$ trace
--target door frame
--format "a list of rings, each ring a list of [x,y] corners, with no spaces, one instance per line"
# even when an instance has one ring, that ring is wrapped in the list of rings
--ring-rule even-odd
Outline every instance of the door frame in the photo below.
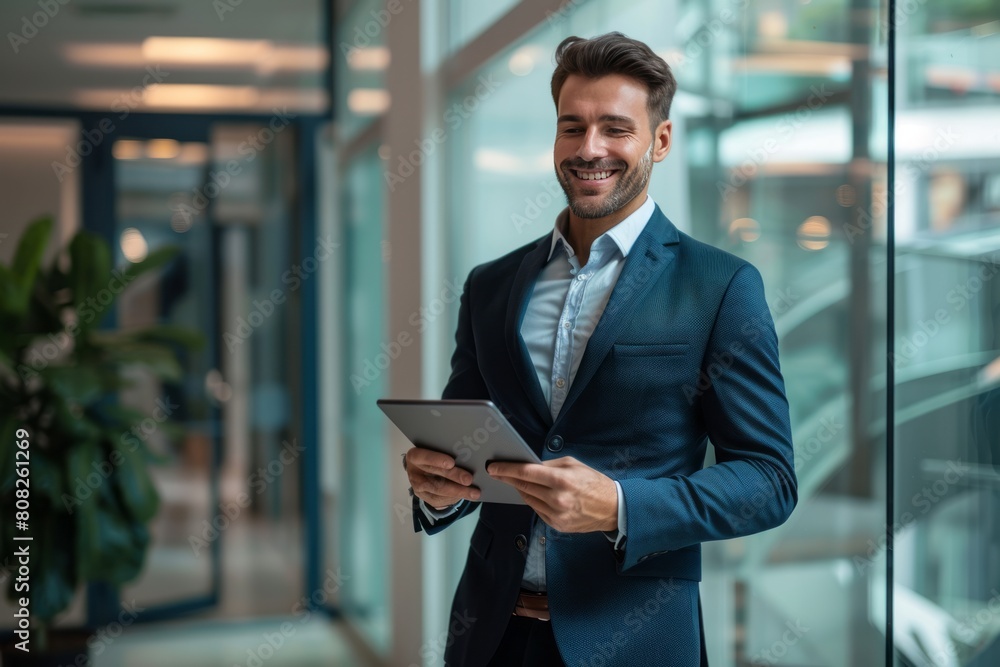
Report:
[[[113,244],[117,225],[113,143],[118,138],[154,139],[159,138],[210,143],[211,129],[217,123],[266,123],[272,119],[272,114],[175,114],[131,112],[122,118],[117,113],[11,106],[0,106],[0,120],[56,119],[77,122],[80,129],[80,141],[89,147],[87,155],[80,154],[80,226]],[[305,566],[303,572],[304,591],[310,592],[321,588],[324,543],[321,518],[318,396],[319,376],[315,363],[319,353],[316,308],[318,289],[317,281],[304,281],[301,287],[302,309],[299,345],[299,389],[302,399],[296,415],[305,449],[299,463],[302,483],[301,496]],[[294,134],[298,183],[293,204],[298,234],[291,242],[299,257],[312,253],[318,227],[317,143],[322,129],[332,119],[326,114],[298,113],[288,123]],[[169,619],[217,606],[221,593],[221,540],[211,543],[212,587],[208,594],[148,608],[137,617],[136,622],[152,622]],[[120,614],[121,602],[118,589],[108,584],[88,583],[86,603],[86,627],[98,627],[111,622]],[[221,434],[221,430],[212,434],[211,481],[211,506],[219,506],[218,474],[221,464]],[[216,332],[209,332],[208,343],[214,366],[218,366],[220,352]],[[310,599],[310,607],[335,617],[340,611],[332,605],[314,605]],[[118,314],[113,305],[106,314],[103,326],[112,326]],[[213,408],[212,419],[217,420],[217,408]]]

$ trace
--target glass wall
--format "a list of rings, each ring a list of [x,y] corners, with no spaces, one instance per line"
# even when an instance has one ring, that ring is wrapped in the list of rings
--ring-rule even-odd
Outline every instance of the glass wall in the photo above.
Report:
[[[551,166],[555,111],[549,91],[553,52],[562,38],[618,30],[648,43],[671,64],[680,84],[672,110],[674,142],[670,156],[654,169],[649,193],[680,230],[751,261],[761,271],[779,338],[797,457],[800,505],[785,526],[761,535],[705,545],[702,593],[710,664],[736,666],[770,664],[844,666],[884,664],[888,646],[898,665],[996,665],[1000,627],[1000,534],[997,510],[1000,451],[1000,294],[992,277],[1000,273],[1000,137],[995,128],[1000,100],[1000,1],[899,2],[894,16],[877,0],[629,0],[575,0],[553,8],[509,1],[486,6],[455,0],[427,1],[421,18],[427,99],[421,107],[394,97],[370,113],[348,107],[353,88],[385,86],[381,72],[362,80],[344,60],[346,115],[339,120],[345,203],[365,209],[343,214],[345,231],[362,217],[372,229],[351,231],[370,272],[384,260],[381,206],[396,194],[387,179],[398,168],[397,159],[436,136],[434,157],[421,166],[423,178],[424,280],[463,280],[472,268],[548,233],[565,200]],[[467,548],[474,517],[425,542],[424,647],[438,645]],[[351,319],[343,375],[355,374],[390,336],[380,309],[357,310],[351,299],[386,298],[394,284],[347,270],[343,313]],[[451,303],[423,346],[426,397],[438,397],[448,375],[458,303]],[[398,147],[384,144],[382,113],[423,113],[425,133]],[[345,438],[363,424],[381,377],[357,394],[345,384]],[[381,7],[346,2],[344,35]],[[345,442],[345,455],[361,459],[385,450],[368,442]],[[357,595],[377,598],[377,571],[368,565]],[[379,540],[370,527],[344,527],[343,540]],[[896,53],[889,53],[889,26],[896,29]],[[439,652],[428,651],[423,664],[439,664]],[[344,476],[360,473],[346,463]]]
[[[964,2],[903,5],[898,16],[896,158],[895,335],[889,358],[895,373],[895,486],[892,533],[895,543],[893,602],[894,638],[900,665],[995,665],[1000,663],[1000,352],[1000,251],[1000,138],[996,128],[1000,105],[1000,2]]]
[[[177,433],[160,426],[140,436],[163,461],[152,469],[162,507],[151,527],[153,543],[143,575],[121,591],[156,610],[204,598],[220,605],[219,613],[234,616],[289,613],[302,595],[303,563],[299,462],[303,436],[294,408],[297,403],[299,366],[293,341],[301,314],[300,291],[327,254],[320,246],[311,258],[293,259],[292,244],[297,233],[288,186],[295,181],[294,132],[285,122],[217,122],[204,132],[203,141],[177,141],[165,131],[157,139],[126,135],[113,145],[116,203],[116,263],[134,262],[165,245],[177,246],[179,253],[155,279],[136,283],[123,298],[118,310],[119,326],[126,329],[161,323],[202,331],[207,344],[199,350],[181,355],[183,374],[175,382],[159,384],[141,376],[123,401],[155,414],[165,408]],[[260,582],[250,588],[241,582],[250,575]],[[254,141],[260,150],[247,151]]]
[[[342,530],[340,545],[340,562],[348,577],[339,598],[342,610],[353,619],[372,645],[382,652],[390,645],[388,559],[388,529],[390,518],[385,474],[387,454],[383,417],[375,402],[387,393],[382,333],[385,329],[383,264],[384,258],[380,185],[380,160],[373,145],[348,162],[342,183],[342,215],[345,243],[345,264],[343,268],[344,299],[343,354],[346,361],[344,395],[342,490],[339,520]]]

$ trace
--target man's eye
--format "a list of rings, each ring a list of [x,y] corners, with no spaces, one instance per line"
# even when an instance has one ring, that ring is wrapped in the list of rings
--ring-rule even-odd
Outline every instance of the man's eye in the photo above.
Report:
[[[618,134],[626,132],[627,131],[623,128],[609,128],[609,132],[611,133]]]

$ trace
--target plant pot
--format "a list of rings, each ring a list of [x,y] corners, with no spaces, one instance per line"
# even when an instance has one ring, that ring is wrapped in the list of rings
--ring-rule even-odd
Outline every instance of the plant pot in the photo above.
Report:
[[[87,667],[91,665],[87,643],[91,634],[85,630],[80,629],[50,630],[48,649],[43,652],[37,649],[37,635],[33,631],[30,644],[31,652],[25,652],[15,648],[15,641],[5,642],[0,648],[0,664],[4,667]]]

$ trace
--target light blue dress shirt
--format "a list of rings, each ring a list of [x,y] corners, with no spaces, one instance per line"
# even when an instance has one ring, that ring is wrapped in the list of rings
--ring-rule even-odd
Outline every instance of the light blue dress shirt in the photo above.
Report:
[[[577,255],[564,236],[570,212],[565,208],[557,219],[547,262],[536,280],[520,330],[553,419],[557,417],[570,389],[590,337],[597,325],[623,268],[629,251],[651,217],[656,205],[649,195],[639,209],[593,241],[586,266],[580,267]],[[522,587],[536,591],[545,591],[545,533],[548,527],[542,520],[536,520],[529,543]],[[626,532],[625,505],[621,485],[615,480],[618,497],[618,533],[605,533],[618,547]],[[450,508],[436,511],[420,500],[421,508],[432,523],[461,509],[463,501]]]

